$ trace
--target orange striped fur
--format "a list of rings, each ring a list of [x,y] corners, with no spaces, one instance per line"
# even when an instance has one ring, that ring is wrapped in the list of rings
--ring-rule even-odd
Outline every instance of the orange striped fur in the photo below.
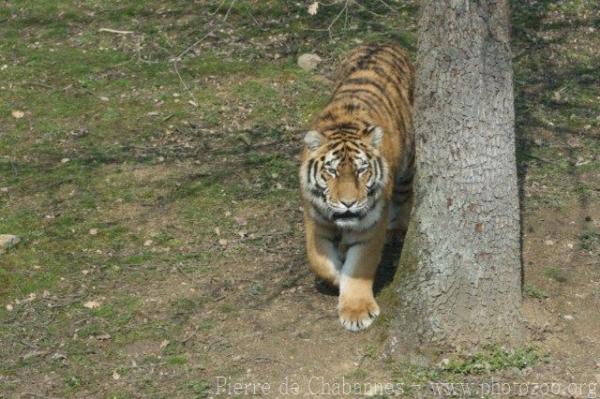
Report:
[[[380,312],[372,293],[373,279],[380,259],[388,226],[405,230],[412,205],[412,182],[414,167],[414,140],[412,130],[412,114],[414,69],[403,49],[391,44],[361,46],[351,52],[342,63],[339,81],[329,102],[314,120],[311,130],[306,134],[300,171],[300,178],[303,197],[307,255],[312,269],[322,279],[341,288],[338,309],[341,323],[345,328],[355,331],[367,328]]]

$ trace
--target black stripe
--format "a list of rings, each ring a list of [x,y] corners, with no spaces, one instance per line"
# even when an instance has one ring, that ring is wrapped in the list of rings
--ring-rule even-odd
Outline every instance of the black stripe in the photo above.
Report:
[[[335,120],[335,116],[330,112],[327,112],[319,117],[320,120],[329,120],[333,121]]]
[[[382,96],[383,100],[389,105],[391,109],[395,109],[394,105],[387,94],[386,89],[382,85],[375,81],[371,79],[365,78],[352,78],[345,81],[341,87],[340,93],[348,89],[343,89],[343,86],[348,85],[365,85],[372,86],[379,91]],[[363,88],[358,90],[364,90]]]
[[[344,110],[351,113],[360,108],[357,104],[351,103],[347,103],[343,105]]]
[[[317,183],[316,175],[317,173],[317,166],[318,162],[315,161],[312,165],[312,169],[308,172],[310,172],[310,176],[315,183]]]
[[[406,70],[410,70],[408,61],[406,56],[396,51],[398,50],[390,46],[381,46],[380,51],[373,55],[375,56],[387,54],[394,62],[398,64],[400,70],[404,71]]]
[[[324,200],[325,200],[325,196],[324,192],[316,189],[312,189],[311,188],[310,193],[316,197],[320,198]]]
[[[348,122],[338,122],[338,123],[331,125],[329,125],[323,128],[324,131],[333,130],[347,130],[351,131],[356,132],[359,128],[356,124]]]
[[[375,81],[369,78],[352,78],[345,81],[344,80],[344,84],[368,85],[371,85],[377,88],[381,93],[385,95],[386,94],[386,90],[382,85]]]
[[[387,101],[383,100],[378,94],[372,91],[365,89],[345,89],[335,92],[336,96],[341,95],[341,99],[345,96],[354,96],[360,93],[366,94],[371,96],[378,102],[382,105],[387,108],[388,115],[394,115],[394,108],[389,105]],[[360,97],[355,97],[358,98]]]
[[[373,162],[374,176],[374,180],[379,180],[382,173],[380,169],[380,167],[379,163],[375,160],[375,162]]]
[[[360,102],[366,109],[366,110],[372,114],[376,114],[382,117],[386,116],[382,114],[380,109],[366,99],[365,98],[357,97],[350,97],[351,101],[354,103]],[[338,100],[340,101],[344,101],[345,99],[344,97],[340,98],[335,98],[335,94],[334,93],[334,98],[332,101]]]
[[[370,68],[365,70],[374,72],[378,76],[382,79],[391,82],[395,85],[394,89],[398,92],[400,98],[404,99],[409,105],[410,103],[409,99],[405,98],[401,89],[406,85],[409,90],[410,83],[406,81],[403,81],[401,77],[396,73],[386,73],[386,71],[377,64],[372,64]]]

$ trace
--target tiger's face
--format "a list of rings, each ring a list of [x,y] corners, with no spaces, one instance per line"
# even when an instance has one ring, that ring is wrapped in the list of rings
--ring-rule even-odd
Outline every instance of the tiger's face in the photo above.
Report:
[[[327,138],[315,130],[308,132],[305,139],[308,155],[301,168],[301,182],[305,198],[313,205],[313,216],[331,222],[343,229],[361,230],[369,228],[378,221],[382,210],[381,196],[387,179],[387,167],[385,161],[378,151],[384,134],[379,127],[372,126],[354,136],[330,134]]]

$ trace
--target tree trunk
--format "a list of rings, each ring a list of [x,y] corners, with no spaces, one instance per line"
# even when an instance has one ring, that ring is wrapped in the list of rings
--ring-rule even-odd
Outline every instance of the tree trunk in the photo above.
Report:
[[[415,185],[416,204],[405,241],[397,275],[392,285],[392,295],[399,306],[399,314],[392,319],[391,344],[406,342],[407,334],[418,338],[418,343],[436,343],[463,350],[484,343],[517,344],[522,336],[520,305],[521,301],[520,225],[515,150],[513,94],[508,1],[443,0],[424,0],[422,4],[417,64],[415,119],[417,170]]]

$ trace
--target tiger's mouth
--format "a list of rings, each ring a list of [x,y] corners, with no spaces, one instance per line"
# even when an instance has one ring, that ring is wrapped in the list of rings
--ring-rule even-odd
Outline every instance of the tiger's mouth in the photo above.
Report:
[[[347,212],[338,213],[334,213],[332,216],[333,220],[342,220],[347,219],[358,218],[361,216],[360,213],[351,211],[345,211]]]

